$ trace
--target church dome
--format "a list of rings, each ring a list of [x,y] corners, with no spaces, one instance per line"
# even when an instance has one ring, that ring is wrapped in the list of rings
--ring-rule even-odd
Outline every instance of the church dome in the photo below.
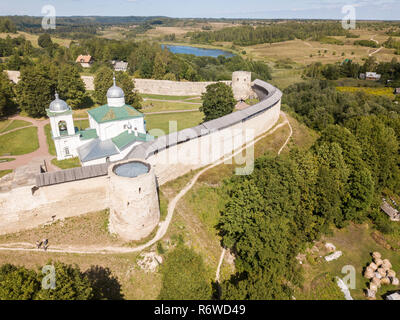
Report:
[[[116,84],[115,78],[114,76],[113,81],[114,81],[113,86],[108,89],[107,94],[107,98],[123,98],[125,96],[123,90],[119,87]]]
[[[114,74],[113,81],[113,86],[107,90],[107,100],[108,106],[113,107],[121,107],[125,105],[125,97],[124,92],[121,88],[116,85],[116,80]]]
[[[70,108],[66,102],[64,100],[60,99],[58,94],[56,91],[55,96],[55,100],[53,100],[50,104],[49,110],[53,112],[64,112],[70,110]]]

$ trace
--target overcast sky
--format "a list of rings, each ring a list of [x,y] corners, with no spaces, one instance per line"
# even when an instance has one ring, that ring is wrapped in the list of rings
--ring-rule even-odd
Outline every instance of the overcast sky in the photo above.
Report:
[[[196,0],[73,0],[0,0],[0,15],[31,15],[40,16],[42,7],[48,4],[55,6],[57,16],[95,15],[104,16],[153,16],[157,15],[173,17],[252,18],[304,18],[341,19],[344,15],[341,8],[345,5],[355,5],[357,19],[396,20],[400,20],[400,0]]]

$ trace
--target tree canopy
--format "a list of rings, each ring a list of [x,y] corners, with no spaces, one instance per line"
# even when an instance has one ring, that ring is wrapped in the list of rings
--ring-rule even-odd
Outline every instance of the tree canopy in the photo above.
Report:
[[[199,110],[205,113],[204,121],[207,121],[219,118],[232,112],[236,104],[236,100],[234,98],[232,88],[224,83],[219,82],[206,87],[206,92],[202,94],[203,103]]]

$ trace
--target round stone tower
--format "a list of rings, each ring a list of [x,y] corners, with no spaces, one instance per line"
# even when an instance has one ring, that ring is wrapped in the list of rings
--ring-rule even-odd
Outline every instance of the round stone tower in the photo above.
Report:
[[[159,223],[160,215],[159,205],[155,173],[151,165],[140,160],[130,160],[118,163],[109,167],[108,174],[109,178],[108,195],[110,206],[109,231],[112,233],[117,234],[122,238],[126,240],[139,240],[148,236]]]
[[[249,98],[252,92],[251,85],[251,72],[243,71],[237,71],[232,73],[232,88],[234,95],[234,96],[237,101],[243,100],[243,101]]]

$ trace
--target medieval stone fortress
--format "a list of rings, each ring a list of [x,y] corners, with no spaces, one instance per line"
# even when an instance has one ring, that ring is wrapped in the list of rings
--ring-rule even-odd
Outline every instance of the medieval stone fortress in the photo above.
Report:
[[[0,233],[4,234],[38,226],[54,218],[60,219],[110,208],[109,231],[126,240],[140,240],[152,233],[160,222],[160,211],[157,187],[191,171],[211,164],[249,143],[256,137],[266,132],[275,125],[279,118],[282,92],[266,82],[258,80],[251,82],[251,72],[233,72],[231,85],[236,101],[246,100],[251,96],[257,96],[260,102],[254,105],[200,125],[163,136],[156,139],[146,132],[145,119],[144,115],[125,103],[123,90],[118,86],[114,77],[114,85],[107,91],[107,104],[88,111],[90,128],[80,131],[75,129],[72,109],[57,94],[47,109],[57,153],[57,158],[61,160],[76,156],[81,160],[82,167],[53,172],[40,173],[33,178],[34,183],[14,188],[6,192],[0,193]],[[158,81],[158,90],[168,90],[162,86],[171,87],[171,81]],[[209,83],[198,83],[196,90],[204,90]],[[180,83],[176,82],[173,87],[179,88]],[[240,141],[236,145],[231,141]],[[252,134],[245,134],[250,130]]]

